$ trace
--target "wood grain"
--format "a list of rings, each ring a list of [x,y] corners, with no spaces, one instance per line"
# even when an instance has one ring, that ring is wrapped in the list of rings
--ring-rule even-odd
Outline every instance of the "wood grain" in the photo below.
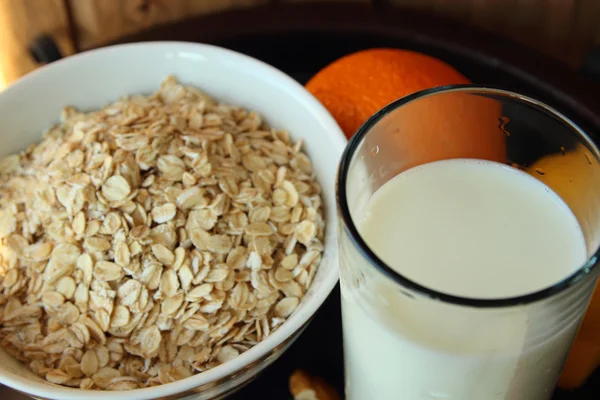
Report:
[[[421,0],[387,0],[387,3],[400,7],[404,7],[451,17],[478,27],[512,39],[564,62],[575,68],[579,66],[584,55],[595,44],[600,43],[600,1],[596,0]]]
[[[289,3],[311,3],[324,2],[324,0],[277,0],[272,0],[272,2]],[[357,3],[370,3],[375,0],[325,0],[326,1],[332,3],[348,2]]]
[[[0,0],[0,88],[37,67],[35,62],[29,54],[28,47],[31,40],[41,33],[46,33],[54,38],[63,54],[71,54],[73,50],[73,44],[70,38],[66,11],[62,0]]]
[[[268,0],[101,0],[71,0],[70,3],[80,48],[87,49],[104,44],[128,34],[140,31],[158,25],[221,11],[254,6],[268,2]]]
[[[579,0],[572,16],[573,18],[572,27],[569,32],[568,37],[568,41],[569,45],[566,51],[566,56],[570,59],[576,59],[586,54],[591,47],[600,45],[600,0]]]
[[[48,33],[56,40],[63,54],[71,54],[75,48],[83,50],[106,44],[130,34],[135,33],[160,25],[213,13],[256,6],[270,3],[321,2],[334,0],[0,0],[0,88],[3,82],[11,82],[37,66],[29,55],[27,48],[30,41],[40,33]],[[600,0],[335,0],[335,3],[356,2],[393,5],[451,18],[515,40],[545,54],[562,61],[577,69],[588,51],[594,46],[600,44]],[[71,42],[70,29],[75,32],[77,43]],[[69,11],[72,18],[69,22]]]

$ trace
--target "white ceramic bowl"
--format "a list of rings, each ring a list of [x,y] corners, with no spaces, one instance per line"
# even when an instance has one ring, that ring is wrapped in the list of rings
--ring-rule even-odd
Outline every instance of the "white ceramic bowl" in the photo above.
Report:
[[[33,397],[64,400],[121,399],[134,400],[164,398],[208,399],[220,397],[244,384],[278,357],[297,336],[332,290],[338,279],[338,271],[334,182],[338,161],[346,142],[344,135],[329,113],[302,86],[280,71],[262,62],[238,53],[209,45],[174,42],[157,42],[115,46],[87,52],[62,60],[31,73],[0,93],[0,156],[16,152],[39,140],[42,132],[57,120],[62,108],[71,105],[83,110],[96,109],[126,94],[155,92],[166,75],[173,74],[181,83],[198,86],[219,100],[258,111],[274,127],[287,129],[295,139],[302,138],[322,186],[327,224],[324,255],[313,284],[298,308],[281,327],[265,340],[233,360],[210,370],[176,382],[156,387],[118,392],[109,392],[74,389],[48,384],[7,354],[0,350],[0,382]]]

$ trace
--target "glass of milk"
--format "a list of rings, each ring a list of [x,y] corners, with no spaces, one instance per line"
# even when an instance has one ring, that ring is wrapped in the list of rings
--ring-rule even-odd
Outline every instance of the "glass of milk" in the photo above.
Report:
[[[535,100],[507,91],[471,86],[456,86],[428,90],[398,100],[377,113],[352,138],[342,158],[338,178],[340,261],[346,384],[346,395],[349,400],[549,400],[598,277],[597,259],[600,240],[600,174],[598,149],[580,128],[558,112]]]

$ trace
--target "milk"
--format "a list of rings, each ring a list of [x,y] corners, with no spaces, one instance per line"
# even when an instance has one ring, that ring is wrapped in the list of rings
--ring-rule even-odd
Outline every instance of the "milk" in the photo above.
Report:
[[[477,299],[505,298],[531,293],[550,286],[565,278],[583,265],[587,256],[585,241],[577,220],[569,208],[551,189],[529,175],[505,165],[477,160],[446,160],[420,166],[400,174],[379,188],[354,219],[361,236],[376,255],[390,267],[413,282],[442,293]],[[348,400],[409,400],[429,399],[460,400],[538,400],[549,399],[561,367],[577,329],[580,315],[572,310],[550,306],[534,308],[525,306],[506,309],[474,309],[411,295],[379,274],[360,257],[345,256],[342,250],[342,300]],[[572,303],[581,309],[587,299],[583,298]]]

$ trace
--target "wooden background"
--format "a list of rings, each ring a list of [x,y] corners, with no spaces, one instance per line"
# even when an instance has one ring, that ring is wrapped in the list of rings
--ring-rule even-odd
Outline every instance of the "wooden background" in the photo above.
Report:
[[[70,54],[104,44],[128,34],[158,25],[207,14],[277,2],[303,2],[319,0],[0,0],[0,88],[35,68],[36,64],[29,55],[27,45],[39,33],[48,33],[56,40],[63,54]],[[445,16],[506,36],[559,60],[574,68],[578,67],[586,53],[595,45],[600,43],[600,0],[328,0],[339,2],[347,1],[368,3],[373,7],[391,4],[397,7],[408,8]]]

